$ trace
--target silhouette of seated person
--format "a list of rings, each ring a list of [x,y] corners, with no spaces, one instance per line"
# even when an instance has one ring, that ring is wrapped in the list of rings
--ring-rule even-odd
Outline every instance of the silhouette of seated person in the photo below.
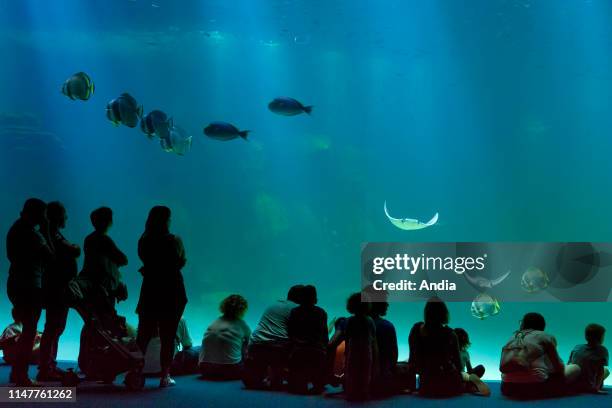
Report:
[[[396,331],[394,325],[388,320],[383,318],[386,314],[389,306],[388,302],[372,302],[370,310],[370,316],[373,320],[376,328],[376,340],[378,351],[378,362],[377,376],[373,380],[372,388],[374,393],[378,395],[388,395],[399,391],[398,379],[396,377],[396,372],[398,357],[398,347]]]
[[[291,311],[298,305],[303,285],[295,285],[289,290],[286,300],[279,300],[265,310],[250,338],[243,376],[243,382],[247,388],[260,388],[266,385],[266,381],[274,389],[280,388],[284,380],[284,372],[287,367],[291,345],[288,333],[288,322]],[[266,376],[269,369],[270,375]]]
[[[570,355],[568,364],[573,364],[579,366],[581,371],[580,376],[575,385],[575,389],[579,392],[597,393],[602,392],[604,381],[610,374],[610,370],[606,367],[609,363],[609,354],[607,348],[603,345],[605,334],[605,327],[595,323],[591,323],[585,327],[585,339],[588,343],[575,346]]]
[[[538,313],[533,312],[525,314],[518,329],[502,349],[500,368],[502,375],[501,391],[503,395],[516,398],[536,398],[556,396],[563,394],[573,382],[579,379],[581,370],[579,366],[572,364],[565,366],[557,351],[557,342],[555,337],[545,332],[546,323],[544,317]]]
[[[13,322],[6,327],[0,336],[0,349],[3,353],[3,358],[6,363],[12,365],[16,361],[17,353],[17,342],[22,333],[23,327],[21,320],[17,314],[16,309],[14,308],[10,311],[12,312]],[[42,333],[37,331],[30,359],[29,364],[39,364],[39,359],[40,345]]]
[[[171,367],[172,374],[194,374],[197,370],[197,361],[200,347],[193,347],[193,343],[188,329],[186,320],[181,318],[178,325],[174,345],[173,361]],[[146,374],[157,374],[161,373],[161,363],[160,359],[161,341],[158,328],[153,338],[149,341],[145,357],[145,365],[143,371]]]
[[[291,310],[288,323],[288,335],[293,347],[289,360],[289,376],[288,380],[290,392],[304,394],[308,392],[308,384],[312,382],[313,388],[309,391],[315,394],[322,393],[327,379],[326,372],[326,358],[328,341],[327,314],[323,309],[317,306],[317,296],[316,287],[307,284],[301,291],[300,305]]]
[[[222,315],[210,324],[204,334],[203,339],[199,365],[201,374],[204,378],[218,380],[232,380],[242,378],[244,363],[251,331],[248,325],[243,319],[248,307],[246,299],[242,295],[234,294],[224,298],[219,307]]]
[[[358,292],[353,294],[348,298],[346,310],[352,315],[347,319],[344,331],[345,345],[345,363],[343,385],[346,399],[350,401],[362,401],[370,398],[372,389],[372,381],[376,377],[378,369],[376,362],[378,358],[378,351],[376,339],[376,326],[370,315],[370,303],[362,301],[362,294]]]
[[[424,322],[418,322],[412,328],[409,335],[409,364],[419,376],[419,392],[424,395],[433,396],[449,396],[463,393],[463,384],[458,340],[454,330],[447,326],[449,319],[449,313],[445,304],[438,298],[430,298],[424,307]]]
[[[176,345],[175,349],[176,351],[170,367],[170,374],[174,376],[195,374],[199,372],[199,360],[201,352],[201,346],[193,346],[192,339],[189,333],[185,319],[181,318],[177,330]]]
[[[461,328],[455,328],[454,330],[458,338],[460,350],[461,364],[461,368],[462,372],[469,374],[474,374],[481,378],[483,377],[486,370],[484,366],[480,364],[475,366],[472,366],[469,350],[471,343],[469,335],[465,329]]]

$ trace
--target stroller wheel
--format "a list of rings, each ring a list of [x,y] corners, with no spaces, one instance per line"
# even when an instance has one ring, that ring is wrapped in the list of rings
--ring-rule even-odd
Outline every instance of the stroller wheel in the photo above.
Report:
[[[75,387],[79,384],[80,380],[80,379],[73,369],[68,369],[61,379],[61,382],[62,386],[67,387]]]
[[[129,390],[134,391],[138,391],[143,389],[145,384],[145,378],[143,373],[131,371],[126,374],[125,378],[124,383]]]

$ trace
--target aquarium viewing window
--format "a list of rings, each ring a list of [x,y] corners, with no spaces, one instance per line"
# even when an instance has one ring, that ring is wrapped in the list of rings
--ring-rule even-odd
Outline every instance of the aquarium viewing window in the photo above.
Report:
[[[0,248],[0,404],[147,407],[373,406],[455,406],[612,407],[609,353],[612,325],[612,160],[612,6],[609,0],[106,0],[0,0]]]

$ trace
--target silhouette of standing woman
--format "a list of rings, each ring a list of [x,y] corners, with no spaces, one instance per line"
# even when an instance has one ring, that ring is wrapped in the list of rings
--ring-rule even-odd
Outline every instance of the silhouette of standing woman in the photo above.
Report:
[[[143,263],[141,270],[143,280],[137,310],[139,319],[137,343],[144,354],[148,344],[159,328],[161,347],[160,355],[161,371],[160,387],[167,387],[176,384],[169,374],[174,351],[174,341],[178,325],[184,310],[187,300],[181,269],[186,265],[185,251],[181,239],[169,232],[171,213],[170,208],[163,206],[156,206],[151,209],[146,222],[145,229],[138,243],[138,254]]]

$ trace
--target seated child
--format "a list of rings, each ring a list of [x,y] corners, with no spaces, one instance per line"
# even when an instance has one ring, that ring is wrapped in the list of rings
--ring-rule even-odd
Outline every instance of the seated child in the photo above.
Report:
[[[475,367],[472,367],[470,356],[468,350],[471,344],[468,333],[464,329],[460,328],[454,329],[456,335],[457,335],[460,352],[461,370],[469,374],[474,374],[481,378],[483,377],[485,370],[484,365],[479,365]]]
[[[597,393],[602,389],[604,380],[609,376],[609,370],[606,366],[608,365],[608,352],[607,348],[603,346],[603,342],[605,333],[605,328],[598,324],[588,324],[585,329],[585,337],[587,344],[577,345],[572,351],[568,363],[577,365],[581,368],[580,373],[580,377],[577,384],[580,391],[591,392]]]

